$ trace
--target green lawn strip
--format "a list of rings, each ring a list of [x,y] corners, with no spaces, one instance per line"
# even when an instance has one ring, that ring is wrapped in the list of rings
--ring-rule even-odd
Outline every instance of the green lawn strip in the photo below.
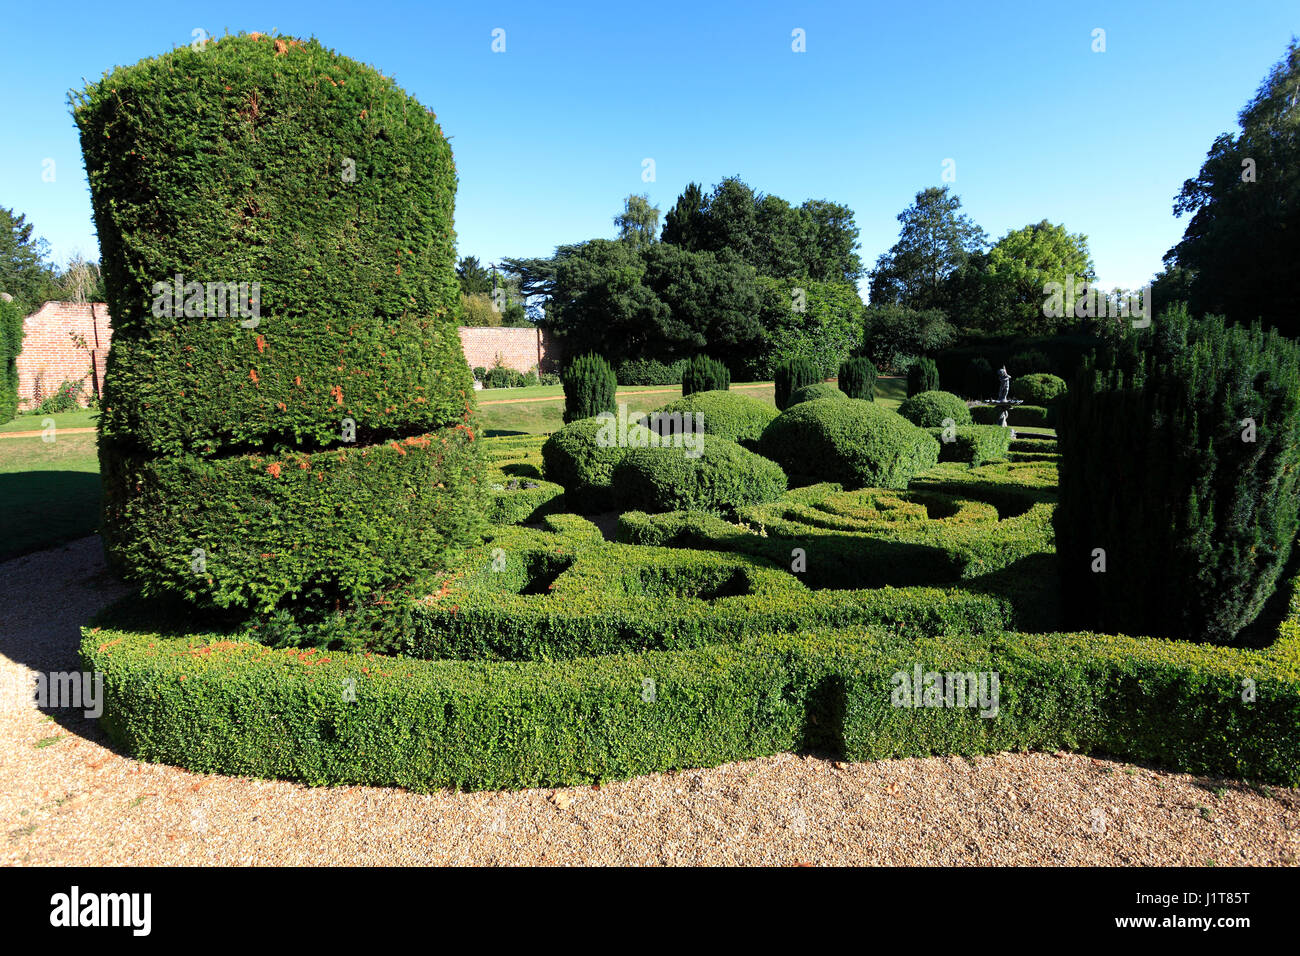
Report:
[[[99,413],[93,410],[79,410],[71,412],[59,413],[47,416],[29,413],[20,414],[15,419],[0,425],[0,435],[17,432],[40,431],[45,428],[45,418],[53,418],[56,429],[95,427]]]
[[[39,437],[11,438],[0,442],[0,561],[57,545],[95,532],[99,523],[100,483],[95,434],[60,435],[56,434],[54,442],[45,442]]]

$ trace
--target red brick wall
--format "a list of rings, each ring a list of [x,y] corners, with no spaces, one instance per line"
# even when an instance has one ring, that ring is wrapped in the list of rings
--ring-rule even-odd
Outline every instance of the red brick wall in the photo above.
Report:
[[[103,381],[104,362],[111,340],[110,318],[106,304],[50,301],[25,319],[22,350],[17,359],[20,408],[30,408],[54,392],[65,380],[80,380],[84,382],[83,397],[87,399],[97,397]]]
[[[558,372],[560,356],[558,345],[549,334],[539,329],[530,328],[460,327],[458,331],[465,356],[471,369],[479,366],[490,369],[495,365],[498,355],[506,366],[525,373],[536,365],[541,372]]]

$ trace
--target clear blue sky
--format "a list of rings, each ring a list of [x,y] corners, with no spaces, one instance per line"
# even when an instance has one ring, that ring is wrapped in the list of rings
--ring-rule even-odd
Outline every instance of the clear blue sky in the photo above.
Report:
[[[645,192],[665,211],[691,179],[708,185],[736,173],[755,188],[794,201],[826,197],[855,209],[867,268],[897,237],[896,216],[922,187],[941,184],[943,160],[955,160],[955,188],[969,214],[993,236],[1045,218],[1088,235],[1099,274],[1106,283],[1134,287],[1148,280],[1184,227],[1172,214],[1172,200],[1184,179],[1195,175],[1214,136],[1236,128],[1236,115],[1300,29],[1300,6],[1279,1],[1089,2],[756,4],[715,2],[620,4],[301,2],[127,3],[8,3],[0,30],[0,80],[6,136],[0,155],[0,205],[26,213],[62,264],[73,252],[98,257],[87,186],[65,93],[112,68],[189,43],[196,27],[215,35],[244,30],[316,37],[339,52],[375,65],[436,112],[452,142],[460,177],[455,220],[461,252],[484,260],[549,254],[556,244],[613,234],[612,218],[628,193]],[[506,30],[506,52],[492,53],[492,30]],[[1092,52],[1094,27],[1106,30],[1106,53]],[[793,29],[806,32],[806,53],[791,52]],[[641,181],[644,158],[655,159],[656,182]],[[55,182],[41,180],[45,159],[55,160]]]

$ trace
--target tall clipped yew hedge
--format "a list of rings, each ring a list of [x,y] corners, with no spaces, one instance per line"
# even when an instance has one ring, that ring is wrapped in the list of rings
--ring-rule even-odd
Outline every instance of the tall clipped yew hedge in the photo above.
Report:
[[[450,148],[432,113],[378,72],[311,42],[253,34],[221,38],[115,70],[74,98],[114,327],[100,422],[100,451],[105,481],[104,537],[113,563],[148,591],[179,591],[202,603],[267,606],[311,592],[348,595],[427,563],[474,535],[483,492],[482,470],[469,422],[474,392],[453,319],[458,292],[452,219],[456,177]]]
[[[18,404],[18,378],[16,359],[22,348],[23,336],[23,317],[21,309],[11,300],[0,299],[0,423],[8,422],[16,416]]]
[[[1085,364],[1062,402],[1059,421],[1060,501],[1055,520],[1065,610],[1072,627],[1225,643],[1253,621],[1272,593],[1291,553],[1300,519],[1300,346],[1271,332],[1228,326],[1216,316],[1194,321],[1180,308],[1157,319],[1149,332],[1133,336],[1120,347]]]

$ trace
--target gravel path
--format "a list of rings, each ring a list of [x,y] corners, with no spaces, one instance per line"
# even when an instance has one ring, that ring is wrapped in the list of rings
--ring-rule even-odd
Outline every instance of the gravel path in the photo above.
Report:
[[[1293,864],[1300,858],[1300,791],[1251,787],[1066,754],[1008,754],[976,759],[930,758],[850,765],[788,755],[580,789],[426,795],[364,787],[308,789],[291,783],[207,776],[129,760],[108,747],[93,722],[57,714],[58,722],[15,699],[34,671],[75,670],[78,627],[93,611],[123,592],[104,572],[98,538],[0,564],[0,816],[0,864],[794,864]]]

